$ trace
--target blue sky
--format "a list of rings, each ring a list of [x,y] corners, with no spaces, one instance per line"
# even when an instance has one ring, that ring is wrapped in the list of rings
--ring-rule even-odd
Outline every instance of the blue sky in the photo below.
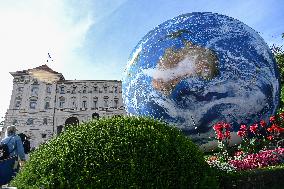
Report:
[[[0,70],[2,91],[0,101],[0,117],[4,116],[9,104],[12,87],[12,77],[8,72],[32,68],[40,65],[46,64],[56,71],[63,73],[66,79],[122,79],[122,74],[128,58],[132,50],[142,37],[159,24],[181,14],[193,12],[213,12],[230,16],[243,22],[257,31],[269,45],[275,44],[284,45],[281,35],[284,31],[284,4],[283,0],[203,0],[84,0],[80,1],[72,0],[51,0],[47,1],[31,0],[20,1],[16,0],[0,0],[0,54],[2,67]],[[49,53],[54,61],[46,63]]]

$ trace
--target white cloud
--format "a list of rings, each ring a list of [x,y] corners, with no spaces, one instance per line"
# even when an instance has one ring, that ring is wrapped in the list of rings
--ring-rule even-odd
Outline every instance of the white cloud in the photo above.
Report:
[[[62,1],[57,1],[53,0],[45,1],[29,0],[24,2],[12,1],[8,3],[0,2],[0,21],[1,25],[0,36],[0,56],[2,66],[0,70],[1,80],[1,89],[0,104],[1,102],[0,114],[1,118],[8,108],[12,87],[12,77],[8,72],[32,68],[47,63],[53,69],[57,71],[68,70],[70,67],[75,68],[81,67],[83,62],[76,52],[80,48],[81,48],[88,30],[95,21],[90,11],[80,12],[74,12],[73,8]],[[51,64],[46,62],[48,55],[48,52],[54,60]],[[78,20],[78,13],[80,16]]]

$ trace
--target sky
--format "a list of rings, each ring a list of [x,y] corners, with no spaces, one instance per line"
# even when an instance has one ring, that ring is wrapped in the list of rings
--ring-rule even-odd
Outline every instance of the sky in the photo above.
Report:
[[[73,0],[0,0],[0,56],[1,60],[0,79],[1,84],[0,103],[0,117],[4,117],[9,106],[12,89],[12,76],[8,73],[33,68],[45,64],[54,70],[63,74],[66,79],[87,79],[91,80],[102,79],[110,79],[121,80],[123,71],[132,50],[141,39],[145,35],[156,26],[167,20],[184,13],[197,12],[212,12],[227,15],[243,22],[258,32],[264,39],[268,45],[284,45],[284,40],[280,37],[284,31],[284,0],[213,0],[96,0],[83,0],[79,1]]]

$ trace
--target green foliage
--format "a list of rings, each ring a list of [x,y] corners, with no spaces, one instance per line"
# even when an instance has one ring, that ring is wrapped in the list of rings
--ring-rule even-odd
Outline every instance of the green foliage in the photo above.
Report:
[[[196,145],[194,144],[177,129],[159,121],[150,118],[132,117],[113,117],[113,118],[96,120],[71,127],[58,137],[41,146],[31,155],[30,159],[10,185],[20,188],[115,188],[217,188],[217,183],[213,171],[205,161],[202,153]]]
[[[279,165],[267,167],[254,170],[241,171],[231,172],[219,171],[220,188],[227,188],[225,189],[232,188],[256,188],[271,189],[271,188],[275,189],[279,189],[283,188],[284,182],[283,178],[284,170],[284,164]]]
[[[279,46],[273,45],[271,48],[273,53],[279,69],[280,75],[281,90],[280,99],[280,108],[284,108],[284,51],[282,47],[283,46]],[[282,37],[284,40],[284,34],[283,32]]]

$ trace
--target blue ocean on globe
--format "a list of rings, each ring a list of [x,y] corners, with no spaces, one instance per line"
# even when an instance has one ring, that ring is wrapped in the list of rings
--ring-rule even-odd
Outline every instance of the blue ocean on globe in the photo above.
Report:
[[[123,98],[126,110],[129,115],[148,116],[163,120],[174,125],[181,130],[194,141],[201,145],[213,140],[214,134],[212,127],[215,123],[222,121],[230,123],[236,132],[241,123],[249,125],[258,122],[263,119],[267,121],[271,115],[275,114],[278,107],[280,87],[279,80],[279,74],[276,63],[268,46],[256,31],[243,23],[233,18],[215,13],[201,12],[195,12],[181,15],[162,23],[146,34],[133,50],[129,58],[122,81]]]

